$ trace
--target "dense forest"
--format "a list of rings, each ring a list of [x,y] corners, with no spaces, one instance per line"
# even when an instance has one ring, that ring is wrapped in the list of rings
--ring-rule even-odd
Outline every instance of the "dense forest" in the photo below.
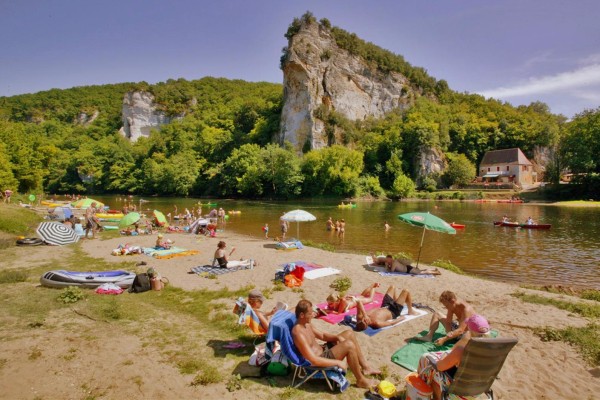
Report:
[[[423,93],[407,111],[395,111],[378,120],[350,121],[335,113],[325,116],[326,123],[344,132],[344,142],[319,150],[306,149],[300,156],[289,146],[276,145],[283,99],[282,85],[262,82],[257,83],[208,77],[192,81],[178,79],[152,85],[144,82],[82,87],[0,98],[0,188],[11,188],[20,192],[83,193],[123,193],[173,195],[288,198],[303,196],[346,196],[409,197],[418,187],[431,189],[463,185],[474,178],[477,164],[487,150],[519,147],[531,158],[536,147],[549,149],[553,157],[546,171],[546,180],[557,181],[561,172],[570,171],[587,180],[597,180],[600,162],[596,156],[600,149],[600,109],[584,111],[571,121],[551,113],[546,105],[538,102],[519,107],[474,95],[451,91],[445,81],[431,78],[424,69],[411,66],[403,58],[331,25],[327,20],[317,21],[308,13],[292,22],[286,35],[289,39],[304,23],[319,23],[331,30],[339,46],[363,57],[382,71],[401,71]],[[162,112],[183,117],[133,144],[120,134],[123,95],[132,89],[152,92]],[[448,167],[442,176],[431,176],[416,184],[415,158],[422,147],[438,148],[448,159]]]

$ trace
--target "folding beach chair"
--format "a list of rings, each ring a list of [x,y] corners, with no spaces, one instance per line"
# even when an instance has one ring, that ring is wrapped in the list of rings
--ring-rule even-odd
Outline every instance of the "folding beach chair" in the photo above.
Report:
[[[334,382],[341,392],[345,390],[349,387],[344,371],[336,367],[317,367],[313,366],[305,359],[301,355],[294,344],[291,332],[293,327],[296,322],[296,318],[294,314],[288,311],[280,310],[273,317],[270,322],[267,337],[267,357],[272,356],[272,349],[276,342],[279,342],[281,352],[285,355],[290,363],[294,368],[294,374],[292,382],[292,387],[296,388],[302,385],[310,379],[324,379],[328,385],[330,390],[334,391]],[[296,379],[300,380],[296,385]]]
[[[465,396],[474,396],[485,393],[489,399],[493,399],[493,392],[491,388],[507,357],[512,348],[517,344],[518,340],[515,338],[472,338],[466,346],[459,366],[455,374],[452,382],[447,391],[442,393],[442,399],[451,399],[450,395]]]

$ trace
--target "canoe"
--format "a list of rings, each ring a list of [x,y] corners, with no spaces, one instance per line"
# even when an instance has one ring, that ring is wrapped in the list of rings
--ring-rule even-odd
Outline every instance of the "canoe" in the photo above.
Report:
[[[337,206],[340,208],[356,208],[357,206],[357,204],[341,204]]]
[[[198,202],[197,204],[200,206],[217,206],[217,203],[202,203]]]
[[[497,203],[524,203],[524,201],[522,200],[511,200],[507,199],[509,200],[497,200]]]
[[[495,221],[494,224],[496,226],[511,227],[515,228],[530,229],[540,229],[544,230],[549,229],[551,228],[551,224],[523,224],[516,222],[509,222]]]
[[[232,211],[228,211],[228,214],[241,214],[241,211],[237,211],[233,210]]]
[[[101,218],[107,218],[116,219],[123,218],[125,214],[121,213],[95,213],[96,217]]]
[[[61,270],[52,270],[43,274],[40,279],[40,283],[44,286],[55,288],[62,288],[70,286],[77,286],[87,288],[95,288],[105,283],[113,283],[124,289],[131,286],[136,275],[135,273],[119,270],[88,272],[84,272]]]
[[[45,201],[41,201],[40,204],[47,207],[52,208],[69,206],[69,203],[67,202],[57,202]]]
[[[449,224],[451,225],[451,226],[456,229],[464,229],[466,226],[462,224],[458,224],[453,222]]]

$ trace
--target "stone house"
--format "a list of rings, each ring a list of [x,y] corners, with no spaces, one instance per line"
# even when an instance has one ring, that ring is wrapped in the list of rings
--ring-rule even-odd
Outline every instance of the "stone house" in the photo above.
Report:
[[[500,183],[513,183],[519,185],[530,185],[536,182],[536,177],[537,173],[533,170],[533,165],[519,148],[512,148],[510,149],[495,150],[486,152],[479,166],[478,180],[489,183],[491,182]]]

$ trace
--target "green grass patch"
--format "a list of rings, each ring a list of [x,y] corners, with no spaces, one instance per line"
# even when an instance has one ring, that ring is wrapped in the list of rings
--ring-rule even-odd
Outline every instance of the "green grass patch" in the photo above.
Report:
[[[42,217],[31,210],[15,205],[3,205],[0,209],[0,231],[12,234],[27,236],[34,231],[37,226],[43,219]]]
[[[595,367],[600,366],[600,326],[595,323],[591,323],[586,326],[581,328],[572,327],[568,327],[564,329],[558,329],[547,327],[536,329],[535,332],[543,341],[561,341],[566,342],[577,348],[579,352],[588,363]]]
[[[590,289],[586,289],[588,290],[583,290],[581,294],[581,298],[589,300],[592,300],[600,302],[600,290]]]
[[[7,284],[27,281],[28,277],[28,273],[24,270],[16,270],[6,270],[0,271],[0,284]]]
[[[433,262],[432,265],[436,267],[444,269],[455,273],[461,275],[466,275],[466,274],[462,269],[455,265],[450,262],[449,260],[440,259]]]
[[[204,386],[210,384],[222,382],[223,378],[218,368],[211,365],[203,365],[200,371],[194,378],[191,383],[192,386],[196,386],[200,385]]]
[[[304,240],[302,241],[303,245],[316,248],[327,251],[331,252],[335,252],[336,250],[334,245],[327,243],[318,243],[311,240]]]
[[[584,317],[591,318],[596,318],[600,317],[600,304],[576,303],[546,297],[533,294],[515,293],[511,295],[525,302],[536,304],[548,305],[577,314]]]

